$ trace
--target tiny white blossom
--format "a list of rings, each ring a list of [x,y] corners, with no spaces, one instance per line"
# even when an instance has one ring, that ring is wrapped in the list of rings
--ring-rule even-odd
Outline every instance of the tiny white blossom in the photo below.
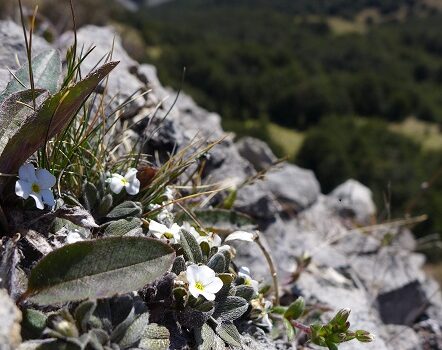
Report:
[[[186,270],[186,276],[189,283],[189,292],[196,298],[201,294],[206,300],[213,301],[215,298],[215,294],[222,288],[223,284],[222,280],[218,277],[215,276],[215,272],[207,266],[189,265]]]
[[[35,169],[34,165],[28,163],[22,165],[19,169],[19,178],[15,185],[15,191],[16,195],[25,199],[32,197],[35,201],[37,209],[44,209],[44,203],[52,207],[56,204],[51,189],[56,183],[56,178],[48,170],[39,168]]]
[[[197,240],[198,244],[203,243],[201,242],[206,242],[208,243],[210,247],[219,247],[221,244],[221,238],[217,234],[210,232],[206,235],[201,235],[190,223],[186,222],[184,222],[182,226],[182,228],[192,234],[193,237]]]
[[[248,242],[252,242],[255,240],[256,236],[254,233],[252,233],[244,231],[236,231],[232,233],[225,239],[225,242],[236,240],[246,241]]]
[[[259,285],[258,281],[252,279],[250,275],[250,271],[248,267],[244,267],[244,266],[240,268],[238,272],[238,276],[244,279],[245,283],[245,285],[251,286],[255,292],[255,294],[257,294],[259,290]]]
[[[140,187],[140,182],[137,177],[137,169],[133,168],[129,168],[124,176],[116,173],[112,174],[110,179],[106,180],[110,185],[110,190],[118,195],[124,187],[129,195],[135,195],[139,193]]]
[[[159,239],[164,238],[168,239],[172,243],[178,243],[180,240],[180,231],[181,227],[178,224],[174,223],[169,227],[163,224],[157,222],[153,220],[151,220],[149,224],[149,232]]]

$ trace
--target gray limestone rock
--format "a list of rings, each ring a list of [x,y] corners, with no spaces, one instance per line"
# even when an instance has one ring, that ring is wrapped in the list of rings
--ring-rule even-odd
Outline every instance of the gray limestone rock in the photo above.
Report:
[[[13,300],[9,297],[5,289],[0,289],[0,339],[1,349],[14,349],[20,344],[21,340],[20,329],[21,329],[20,324],[22,316],[20,310],[16,306]]]
[[[258,139],[251,137],[242,137],[236,144],[236,145],[241,156],[249,161],[254,167],[258,171],[268,168],[268,167],[278,159],[273,153],[269,146],[264,142]]]
[[[332,205],[341,216],[354,219],[356,223],[363,224],[367,224],[371,222],[376,212],[376,208],[372,198],[372,193],[369,188],[357,181],[352,179],[351,178],[333,190],[329,196],[333,199]]]
[[[8,68],[14,71],[22,65],[27,63],[27,57],[23,31],[21,26],[11,21],[7,20],[8,21],[0,21],[0,69],[6,69]],[[50,45],[43,39],[34,35],[32,45],[32,56],[35,56],[45,50],[50,49]],[[0,75],[0,79],[4,78]]]
[[[287,163],[270,172],[265,177],[271,191],[282,205],[284,210],[288,212],[292,212],[296,213],[305,209],[313,204],[317,199],[320,193],[320,185],[312,171],[304,169],[292,164]]]

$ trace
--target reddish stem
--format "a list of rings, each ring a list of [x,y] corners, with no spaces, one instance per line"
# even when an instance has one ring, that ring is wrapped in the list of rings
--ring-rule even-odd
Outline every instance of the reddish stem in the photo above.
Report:
[[[291,322],[292,326],[304,332],[304,333],[311,334],[311,328],[301,323],[294,320],[289,321]]]

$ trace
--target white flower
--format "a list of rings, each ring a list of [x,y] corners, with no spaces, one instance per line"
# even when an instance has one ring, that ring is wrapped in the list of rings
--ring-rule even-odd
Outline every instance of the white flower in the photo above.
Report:
[[[159,239],[164,238],[165,238],[171,241],[171,243],[178,243],[180,240],[180,231],[181,227],[177,224],[173,223],[170,228],[163,224],[157,222],[153,220],[151,220],[149,224],[149,232]]]
[[[244,231],[236,231],[232,233],[225,239],[225,243],[226,242],[234,240],[240,240],[249,242],[253,242],[255,240],[256,236],[256,234]]]
[[[260,289],[258,287],[259,285],[258,281],[252,279],[250,275],[250,271],[248,267],[241,267],[238,272],[238,276],[244,279],[245,283],[245,285],[251,286],[255,292],[256,295]]]
[[[137,169],[133,168],[129,168],[126,173],[125,176],[115,173],[112,174],[110,179],[106,180],[109,182],[111,191],[117,194],[119,194],[124,187],[127,193],[131,195],[135,195],[139,193],[140,187],[140,182],[137,177]]]
[[[48,170],[39,168],[35,169],[33,165],[29,163],[22,165],[19,169],[19,178],[15,185],[15,193],[19,196],[25,199],[32,197],[35,201],[37,209],[44,209],[44,203],[52,207],[56,204],[51,189],[56,183],[56,178]]]
[[[218,277],[215,276],[215,272],[207,266],[191,265],[187,267],[186,273],[187,279],[189,283],[189,292],[196,298],[200,295],[212,302],[215,298],[215,294],[222,288],[223,284],[222,280]]]

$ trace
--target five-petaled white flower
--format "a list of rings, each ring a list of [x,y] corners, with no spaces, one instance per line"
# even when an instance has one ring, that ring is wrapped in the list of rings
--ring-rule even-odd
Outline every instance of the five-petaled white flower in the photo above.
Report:
[[[180,240],[180,231],[181,227],[178,224],[174,223],[169,227],[154,220],[151,220],[149,224],[149,232],[159,239],[164,238],[168,239],[171,243],[178,243]]]
[[[52,207],[55,205],[55,202],[51,187],[55,185],[57,179],[48,170],[39,168],[35,169],[33,164],[28,163],[22,165],[19,169],[19,178],[15,185],[15,193],[19,196],[25,199],[32,197],[35,201],[37,209],[44,209],[44,203]]]
[[[222,280],[218,277],[215,276],[215,272],[209,267],[204,265],[200,266],[196,265],[189,265],[186,270],[186,276],[189,283],[189,292],[196,298],[201,294],[206,300],[213,301],[215,298],[215,294],[222,288],[223,284]]]
[[[243,267],[240,268],[238,272],[238,276],[244,279],[245,283],[245,285],[250,286],[252,287],[256,294],[258,293],[259,289],[258,287],[259,285],[258,281],[252,279],[250,275],[250,271],[248,267],[243,266]]]
[[[112,174],[110,179],[106,180],[109,182],[111,191],[117,194],[119,194],[124,187],[129,195],[135,195],[139,193],[140,187],[140,182],[136,175],[138,170],[134,168],[129,168],[124,176],[116,173]]]

